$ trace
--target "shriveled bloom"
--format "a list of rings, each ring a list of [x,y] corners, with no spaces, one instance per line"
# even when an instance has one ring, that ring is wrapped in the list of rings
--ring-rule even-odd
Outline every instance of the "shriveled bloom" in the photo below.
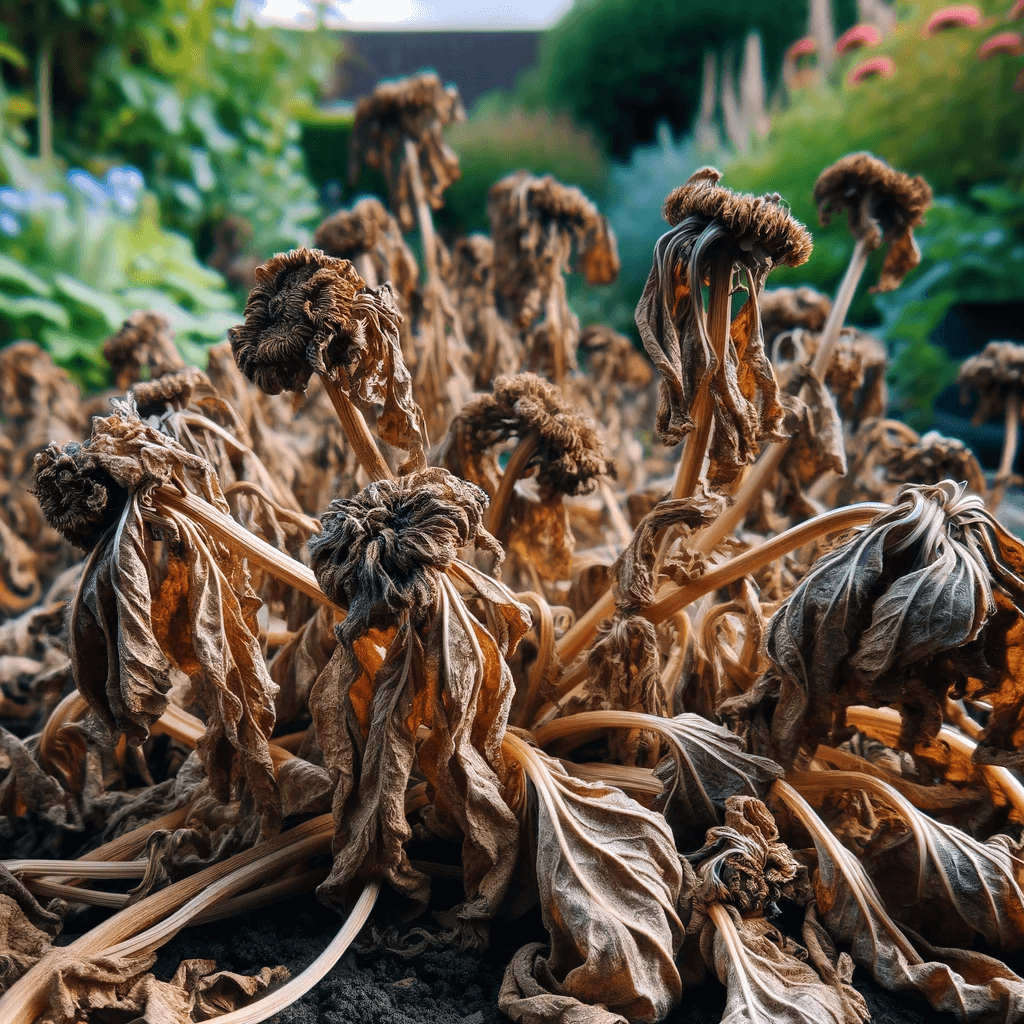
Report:
[[[361,158],[368,166],[382,170],[386,181],[391,205],[404,231],[411,230],[415,224],[415,199],[404,143],[408,140],[415,145],[419,171],[429,204],[434,210],[443,207],[443,191],[461,176],[457,156],[442,140],[442,127],[465,119],[465,113],[457,89],[443,86],[436,73],[429,72],[397,80],[380,82],[369,97],[361,98],[356,107],[351,140],[350,176],[354,181]]]
[[[319,225],[315,234],[315,245],[328,255],[357,263],[361,257],[368,262],[376,279],[373,284],[388,282],[407,307],[419,283],[419,268],[413,255],[403,238],[397,221],[376,197],[364,197],[347,210],[338,210]],[[370,271],[368,267],[361,275],[365,278]]]
[[[354,497],[333,501],[322,517],[323,533],[310,541],[312,568],[325,592],[349,611],[337,630],[339,645],[309,699],[319,744],[334,782],[334,866],[320,894],[340,901],[346,884],[357,872],[378,872],[407,897],[426,902],[429,881],[410,863],[404,846],[411,834],[403,804],[414,759],[430,785],[433,812],[429,827],[447,839],[462,838],[466,902],[454,912],[466,940],[497,908],[509,883],[516,856],[517,822],[501,797],[502,743],[514,684],[504,658],[515,648],[529,624],[528,612],[500,585],[458,562],[459,572],[481,601],[484,623],[471,613],[445,573],[456,565],[458,549],[468,545],[496,546],[481,525],[488,498],[481,489],[438,468],[428,468],[399,479],[374,482]]]
[[[116,387],[123,390],[142,379],[142,369],[147,370],[151,379],[184,368],[186,364],[174,344],[174,334],[169,321],[162,314],[151,311],[139,311],[131,314],[118,331],[104,342],[103,353],[114,374]]]
[[[808,331],[821,332],[832,306],[831,298],[808,286],[767,289],[760,295],[759,306],[765,343],[769,345],[778,334],[796,328],[802,328]]]
[[[792,216],[777,194],[757,197],[737,194],[719,185],[720,171],[704,167],[667,197],[663,214],[672,227],[656,243],[651,271],[635,313],[643,344],[661,374],[661,403],[655,423],[660,439],[671,446],[680,442],[700,423],[702,431],[710,428],[711,480],[719,484],[731,481],[743,466],[753,461],[765,440],[778,440],[782,414],[774,378],[764,347],[758,300],[768,274],[777,265],[799,266],[809,258],[811,235]],[[730,299],[736,275],[748,296],[730,326]],[[719,311],[724,328],[713,333],[701,290],[709,282],[709,306]],[[705,452],[701,444],[690,460],[698,468]]]
[[[452,469],[486,487],[496,488],[500,478],[495,447],[513,438],[533,438],[530,455],[523,468],[523,474],[535,473],[542,498],[587,493],[596,485],[598,476],[612,474],[613,468],[605,456],[602,444],[592,421],[574,411],[555,387],[533,374],[520,374],[495,380],[493,394],[478,397],[467,404],[452,423],[444,451]]]
[[[1002,414],[1011,395],[1024,396],[1024,344],[1007,340],[989,342],[982,351],[964,361],[957,376],[964,399],[971,390],[979,395],[979,404],[974,417],[975,423],[981,423]]]
[[[835,213],[846,212],[851,233],[871,250],[885,244],[886,250],[881,275],[875,291],[890,291],[899,286],[906,274],[920,263],[920,253],[913,236],[913,229],[922,223],[923,215],[932,202],[932,190],[921,176],[913,177],[896,170],[869,153],[861,152],[845,156],[822,172],[815,183],[813,195],[822,225],[827,225]]]
[[[911,751],[917,741],[934,738],[941,726],[947,693],[989,694],[995,709],[982,739],[982,757],[1019,764],[1018,715],[1024,697],[1018,693],[1015,672],[1024,601],[1024,547],[986,511],[981,498],[965,493],[966,485],[947,480],[935,486],[904,485],[892,508],[816,564],[771,619],[766,636],[766,652],[774,664],[747,695],[731,702],[732,707],[771,706],[771,734],[777,759],[791,765],[800,747],[811,750],[842,725],[844,710],[851,705],[897,706],[904,721],[900,746]]]
[[[384,407],[376,425],[382,439],[409,452],[411,464],[422,465],[426,434],[421,411],[412,397],[412,381],[401,352],[399,337],[400,314],[388,285],[368,290],[350,261],[331,257],[318,250],[301,248],[276,256],[256,270],[257,282],[246,303],[244,323],[228,332],[234,357],[242,373],[265,393],[273,395],[285,390],[303,391],[314,371],[363,410],[377,403]]]
[[[889,480],[895,483],[937,484],[944,480],[952,480],[966,483],[968,492],[978,495],[985,495],[987,488],[983,472],[976,457],[969,447],[958,439],[946,437],[935,431],[929,431],[913,444],[895,449],[885,466]]]

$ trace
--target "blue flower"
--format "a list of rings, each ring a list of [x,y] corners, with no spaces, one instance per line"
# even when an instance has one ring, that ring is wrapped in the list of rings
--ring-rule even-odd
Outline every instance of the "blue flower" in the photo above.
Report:
[[[0,214],[0,230],[6,235],[10,237],[17,236],[21,230],[21,225],[18,219],[10,212],[5,211]]]
[[[85,197],[91,206],[101,209],[109,207],[109,197],[106,191],[100,183],[85,171],[80,169],[74,169],[67,173],[67,178],[72,187]]]

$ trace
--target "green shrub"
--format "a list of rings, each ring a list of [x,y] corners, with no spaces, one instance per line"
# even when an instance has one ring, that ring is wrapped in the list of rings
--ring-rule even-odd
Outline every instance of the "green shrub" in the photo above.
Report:
[[[730,45],[739,49],[749,30],[758,29],[762,36],[769,81],[775,81],[785,48],[805,31],[808,18],[808,0],[732,0],[728,3],[714,0],[580,0],[542,39],[539,73],[524,77],[522,98],[539,99],[551,109],[568,111],[578,122],[590,128],[611,154],[623,160],[634,146],[653,140],[657,124],[666,121],[677,134],[688,131],[695,117],[701,89],[703,56],[708,49],[720,53]],[[854,0],[840,0],[833,4],[839,29],[852,24],[856,17]]]
[[[0,175],[7,186],[0,190],[0,345],[20,338],[39,342],[86,387],[101,387],[110,382],[101,351],[102,340],[118,329],[127,315],[138,309],[153,309],[168,316],[185,358],[201,366],[205,346],[223,339],[228,327],[238,322],[239,312],[220,275],[197,262],[190,239],[160,227],[157,198],[142,189],[141,175],[125,167],[102,183],[81,170],[62,176],[54,165],[28,159],[9,143],[0,141]]]

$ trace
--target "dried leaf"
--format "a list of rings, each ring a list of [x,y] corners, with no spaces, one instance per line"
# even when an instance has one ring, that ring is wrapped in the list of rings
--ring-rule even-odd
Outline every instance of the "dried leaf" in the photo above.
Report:
[[[535,946],[522,949],[507,972],[499,996],[499,1008],[517,1022],[544,1024],[578,1022],[609,1024],[621,1020],[653,1022],[662,1018],[681,996],[681,983],[674,959],[682,938],[682,927],[675,910],[683,879],[669,828],[660,816],[648,811],[618,790],[569,777],[558,763],[510,734],[504,745],[529,781],[530,816],[535,815],[536,875],[542,916],[550,937],[550,952],[543,960]]]
[[[644,348],[661,374],[661,403],[655,425],[663,443],[676,445],[695,427],[690,414],[696,395],[706,389],[711,395],[714,425],[711,440],[711,482],[727,483],[754,458],[765,440],[778,440],[782,412],[771,367],[765,354],[758,300],[768,273],[779,263],[795,266],[805,262],[810,252],[810,235],[790,216],[777,195],[758,197],[737,195],[718,185],[720,173],[705,167],[666,199],[665,217],[673,227],[656,243],[652,268],[635,313]],[[701,289],[713,266],[727,259],[725,274],[715,273],[708,304],[714,304],[717,292],[732,293],[734,273],[743,275],[748,297],[726,334],[724,352],[720,358],[711,345]]]

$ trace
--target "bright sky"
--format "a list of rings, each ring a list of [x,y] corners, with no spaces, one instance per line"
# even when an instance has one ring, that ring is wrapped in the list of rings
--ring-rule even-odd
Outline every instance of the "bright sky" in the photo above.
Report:
[[[324,22],[332,28],[471,29],[545,28],[554,24],[571,5],[572,0],[449,0],[325,0],[319,3],[315,0],[239,0],[239,8],[263,23],[308,27],[315,22],[315,6],[322,6]]]

